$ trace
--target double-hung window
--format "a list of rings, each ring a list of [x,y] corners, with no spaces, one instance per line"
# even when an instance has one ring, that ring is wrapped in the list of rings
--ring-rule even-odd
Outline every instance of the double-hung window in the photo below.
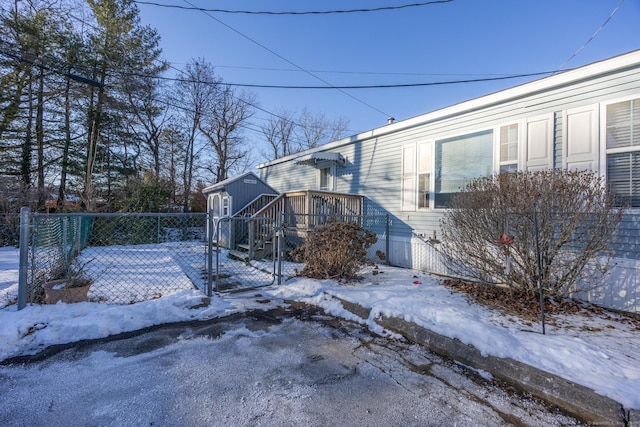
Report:
[[[222,205],[221,212],[221,216],[225,217],[230,215],[229,205],[230,203],[229,196],[223,196],[222,199]]]
[[[624,204],[633,207],[640,207],[640,98],[606,105],[606,174],[609,187],[615,194],[620,204]]]
[[[511,124],[509,125],[501,126],[499,136],[500,139],[499,144],[500,155],[499,162],[499,173],[510,172],[514,172],[518,170],[518,139],[519,133],[518,124]]]
[[[453,195],[463,190],[474,178],[493,175],[493,129],[435,141],[435,208],[446,208]]]
[[[419,143],[418,148],[418,208],[429,208],[430,195],[431,159],[431,143]]]
[[[403,147],[402,154],[402,173],[401,196],[401,211],[416,211],[416,208],[423,209],[430,207],[431,175],[431,143],[426,142],[415,144],[410,144]]]

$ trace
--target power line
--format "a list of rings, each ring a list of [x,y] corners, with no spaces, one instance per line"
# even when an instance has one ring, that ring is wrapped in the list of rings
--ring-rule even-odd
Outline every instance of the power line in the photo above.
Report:
[[[556,71],[556,72],[560,70],[584,49],[600,32],[604,28],[617,12],[620,8],[624,2],[624,0],[621,0],[608,17],[598,29],[592,34],[590,38],[567,59]]]
[[[217,13],[239,14],[260,15],[321,15],[336,14],[359,13],[364,13],[396,10],[419,7],[437,4],[452,2],[454,0],[434,0],[425,2],[399,5],[395,6],[385,6],[373,8],[350,9],[338,10],[316,11],[260,11],[238,10],[202,8],[191,5],[190,7],[178,5],[167,4],[163,4],[147,1],[134,0],[134,3],[167,8],[195,11]]]
[[[347,70],[307,70],[315,73],[338,74],[361,75],[379,75],[402,76],[502,76],[516,73],[432,73],[410,72],[389,72],[369,71]],[[229,65],[211,64],[215,68],[242,69],[246,70],[265,71],[270,71],[299,72],[302,70],[290,68],[264,67],[239,66],[235,65]]]
[[[113,71],[113,73],[123,75],[129,75],[169,81],[188,83],[211,84],[238,87],[277,89],[325,90],[344,89],[382,89],[397,88],[420,87],[471,83],[503,80],[548,75],[555,73],[555,71],[547,71],[531,73],[505,75],[473,79],[465,79],[441,81],[393,84],[347,85],[313,86],[305,85],[275,85],[261,84],[235,83],[220,81],[210,82],[172,77],[152,76],[139,73],[130,73],[119,71]]]
[[[104,85],[99,82],[70,72],[62,71],[51,66],[46,65],[41,61],[39,56],[36,56],[35,59],[30,59],[19,53],[13,52],[7,49],[0,47],[0,54],[16,60],[54,73],[85,84],[96,87],[103,87]],[[0,38],[0,44],[4,43]]]
[[[307,70],[288,59],[243,33],[220,20],[209,13],[210,12],[203,11],[204,14],[227,28],[277,57],[321,82],[328,86],[333,86],[332,84],[313,73]],[[343,94],[379,113],[386,117],[390,117],[390,115],[359,98],[346,92],[342,89],[333,87]],[[188,0],[184,0],[184,2],[194,7]]]

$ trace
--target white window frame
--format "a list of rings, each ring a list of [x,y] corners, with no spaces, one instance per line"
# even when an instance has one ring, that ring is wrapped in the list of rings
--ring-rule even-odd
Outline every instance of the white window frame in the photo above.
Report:
[[[417,142],[416,161],[416,199],[417,209],[422,211],[427,210],[431,210],[433,206],[433,157],[434,153],[433,148],[434,144],[430,141]],[[427,185],[428,202],[426,207],[420,207],[422,195],[419,191],[420,189],[420,176],[427,173],[429,178]],[[420,164],[421,146],[426,146],[428,162],[427,169],[421,169]]]
[[[400,199],[400,210],[403,212],[415,212],[417,205],[417,165],[416,161],[417,155],[417,143],[404,144],[401,149],[401,168]],[[411,159],[406,163],[405,159]]]
[[[434,145],[432,141],[421,141],[403,145],[401,153],[401,187],[400,208],[402,212],[412,212],[433,210],[433,167]],[[421,207],[420,198],[423,194],[419,194],[420,186],[420,176],[423,174],[428,174],[429,178],[427,186],[429,201],[427,207]],[[427,147],[428,153],[428,164],[426,169],[420,169],[420,161],[421,147]],[[409,153],[408,156],[410,165],[405,163],[405,153]]]
[[[223,195],[221,198],[220,211],[221,217],[225,217],[230,216],[231,208],[231,196],[227,195]]]
[[[501,168],[515,165],[515,170],[517,171],[521,170],[521,161],[523,157],[523,136],[524,122],[521,120],[517,121],[507,122],[496,126],[494,133],[494,142],[496,155],[494,160],[495,168],[494,173],[498,174],[503,172]],[[501,160],[502,154],[502,142],[501,140],[502,128],[513,126],[517,126],[516,155],[516,160]]]
[[[336,166],[335,162],[327,161],[325,162],[320,162],[316,165],[317,171],[318,169],[316,186],[319,190],[326,191],[335,191],[336,185],[336,178],[335,180],[336,172]],[[329,178],[329,184],[326,188],[322,188],[322,171],[328,169],[329,171],[328,180]]]
[[[640,152],[640,145],[632,146],[629,147],[607,148],[607,108],[609,105],[633,100],[640,99],[640,93],[620,98],[609,100],[600,104],[600,112],[599,117],[600,133],[599,137],[600,145],[600,176],[604,177],[608,183],[607,170],[607,155],[611,154],[635,152]],[[640,206],[632,207],[630,209],[633,213],[640,212]]]
[[[496,145],[497,138],[496,133],[499,132],[499,128],[493,126],[489,127],[485,127],[474,130],[439,137],[432,142],[432,153],[431,192],[430,196],[432,209],[439,211],[449,209],[445,207],[436,207],[436,175],[438,168],[436,154],[438,141],[449,140],[490,131],[492,133],[491,162],[492,164],[488,176],[492,175],[498,167],[497,164],[496,159],[498,155]]]

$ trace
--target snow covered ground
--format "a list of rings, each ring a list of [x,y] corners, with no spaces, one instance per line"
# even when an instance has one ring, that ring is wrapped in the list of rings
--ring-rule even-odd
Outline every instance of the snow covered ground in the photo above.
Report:
[[[350,285],[343,285],[333,281],[320,281],[303,278],[292,279],[279,286],[268,286],[257,291],[214,297],[209,306],[201,306],[203,296],[198,290],[182,289],[158,299],[127,305],[86,303],[30,306],[18,312],[14,303],[17,295],[17,251],[13,248],[0,248],[0,360],[20,355],[34,354],[51,345],[103,337],[163,323],[214,318],[245,310],[270,308],[275,304],[284,304],[284,299],[293,299],[317,305],[336,316],[361,321],[343,308],[333,296],[371,308],[371,315],[365,323],[374,331],[385,334],[373,320],[380,315],[401,317],[438,333],[475,346],[484,354],[511,358],[537,367],[593,389],[598,393],[616,400],[627,408],[640,409],[640,332],[635,325],[621,321],[613,316],[591,317],[577,316],[554,316],[557,327],[547,324],[546,336],[541,334],[539,325],[528,325],[477,305],[470,305],[463,295],[454,293],[438,283],[437,278],[416,271],[382,266],[375,276],[371,270],[364,271],[364,281]]]

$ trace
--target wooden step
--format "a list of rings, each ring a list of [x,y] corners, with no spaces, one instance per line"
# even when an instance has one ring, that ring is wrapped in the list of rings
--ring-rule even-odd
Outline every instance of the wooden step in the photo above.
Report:
[[[229,251],[228,256],[229,258],[245,262],[249,262],[249,257],[248,253],[239,251],[235,251],[231,250],[233,251]]]
[[[250,245],[248,244],[236,244],[237,248],[241,249],[248,252],[250,248]]]

